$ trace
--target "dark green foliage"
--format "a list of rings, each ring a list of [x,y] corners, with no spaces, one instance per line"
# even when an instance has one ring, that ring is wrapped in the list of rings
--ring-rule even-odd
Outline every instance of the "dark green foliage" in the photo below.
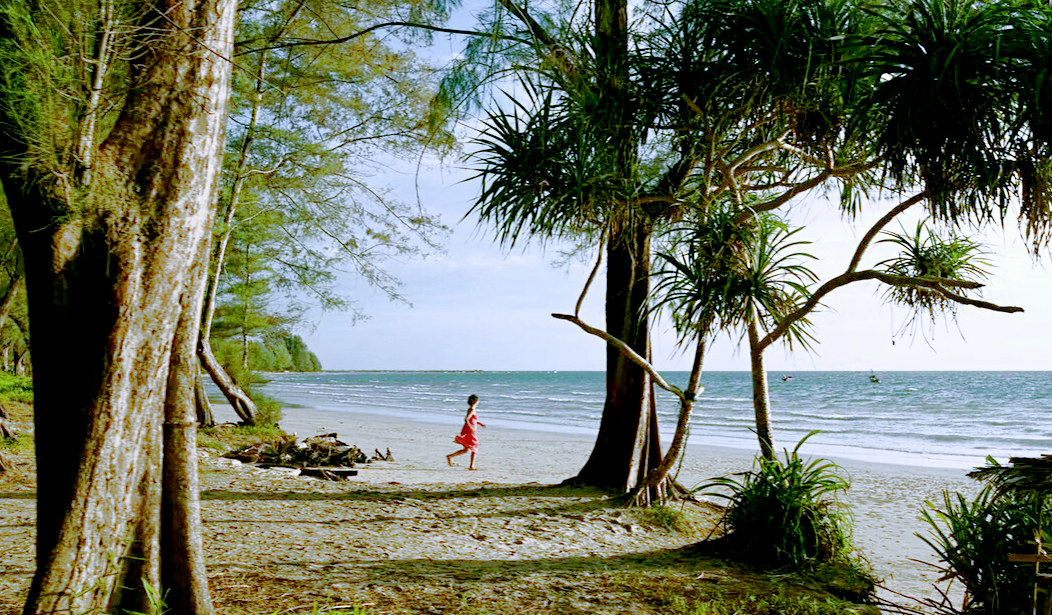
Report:
[[[797,453],[805,437],[791,453],[787,451],[785,461],[757,459],[755,470],[713,479],[697,488],[706,494],[730,500],[724,520],[728,552],[743,561],[769,567],[789,566],[798,568],[845,557],[850,549],[850,517],[846,507],[836,500],[836,494],[849,488],[849,481],[838,473],[839,466],[822,458],[805,462]]]
[[[1033,495],[1019,496],[1012,494],[996,495],[991,487],[986,487],[970,501],[960,494],[944,492],[941,510],[931,503],[921,516],[932,527],[929,536],[920,536],[934,551],[938,558],[937,566],[945,579],[960,581],[966,590],[965,602],[958,608],[944,607],[943,612],[973,615],[1012,615],[1030,613],[1034,578],[1033,565],[1008,562],[1009,553],[1035,553],[1034,535],[1042,517],[1048,522],[1052,517],[1052,506],[1047,498]],[[1042,541],[1047,544],[1052,537],[1045,526]]]
[[[322,366],[316,355],[310,350],[300,336],[279,330],[274,332],[266,332],[257,339],[255,337],[248,343],[247,369],[265,372],[292,371],[300,372],[309,371],[320,371]],[[236,365],[238,370],[242,372],[242,346],[239,340],[225,340],[213,338],[213,349],[223,366]]]

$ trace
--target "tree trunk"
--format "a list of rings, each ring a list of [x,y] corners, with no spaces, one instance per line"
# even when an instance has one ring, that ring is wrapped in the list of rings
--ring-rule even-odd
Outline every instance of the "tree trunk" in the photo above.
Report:
[[[775,447],[770,425],[770,406],[768,380],[763,358],[763,349],[760,345],[760,335],[758,323],[755,317],[750,319],[748,324],[749,334],[753,397],[756,427],[756,431],[762,455],[767,460],[775,460]]]
[[[218,302],[219,285],[245,179],[249,171],[249,157],[262,105],[262,96],[265,86],[265,53],[261,51],[255,76],[256,87],[254,91],[250,118],[238,156],[234,182],[227,200],[227,207],[223,218],[222,231],[216,244],[212,258],[213,273],[209,282],[201,328],[202,333],[197,352],[201,363],[228,400],[234,410],[245,424],[253,425],[255,421],[256,407],[251,399],[216,359],[210,343],[211,331]],[[205,396],[204,403],[198,403],[199,409],[207,407],[210,424],[215,425]]]
[[[201,427],[214,427],[216,423],[212,410],[211,405],[204,387],[204,383],[200,375],[200,369],[195,369],[194,379],[195,401],[195,405],[198,425]]]
[[[620,180],[619,193],[610,195],[608,222],[610,227],[608,247],[606,305],[607,332],[622,340],[641,356],[649,356],[649,322],[644,309],[649,287],[651,225],[640,212],[630,211],[625,203],[634,188],[638,144],[631,117],[627,0],[596,0],[594,13],[595,45],[600,110],[604,114],[598,119],[606,126],[609,137],[602,155],[609,156],[612,174]],[[612,347],[607,347],[607,392],[597,440],[588,462],[571,482],[626,492],[659,462],[660,456],[656,430],[650,428],[657,423],[652,401],[653,387],[646,371]]]
[[[649,446],[659,444],[650,438],[653,390],[648,374],[614,347],[607,346],[606,399],[596,442],[587,462],[578,475],[568,482],[627,492],[634,486],[641,474],[650,471],[660,458],[660,453],[649,454]],[[630,243],[612,241],[608,248],[607,283],[607,331],[627,344],[642,356],[647,356],[649,335],[648,320],[642,310],[648,290],[649,262],[649,233],[639,230]]]
[[[210,344],[203,338],[198,342],[197,354],[203,367],[223,393],[232,407],[244,424],[249,425],[255,425],[256,406],[244,390],[232,379],[213,354]]]
[[[199,313],[187,314],[196,282],[188,273],[212,222],[212,195],[220,164],[236,3],[232,0],[158,0],[133,11],[150,34],[129,39],[126,57],[135,59],[121,82],[128,87],[120,114],[104,123],[111,131],[93,149],[88,170],[79,159],[66,174],[50,165],[51,158],[26,152],[27,144],[50,143],[18,132],[23,125],[48,130],[47,122],[25,122],[15,114],[35,110],[5,99],[11,90],[0,91],[0,174],[25,255],[26,278],[33,347],[38,476],[37,567],[25,605],[24,613],[100,613],[123,609],[152,613],[159,610],[145,586],[164,592],[160,574],[170,547],[162,542],[162,426],[174,340],[179,322],[199,322]],[[0,23],[1,39],[19,39],[21,23]],[[32,2],[24,7],[31,20],[48,9]],[[194,465],[185,447],[169,453]],[[19,76],[27,84],[37,77],[27,70]],[[48,424],[62,424],[62,430],[39,429]],[[85,180],[70,191],[69,181]],[[42,16],[38,26],[51,27]]]
[[[204,241],[198,251],[198,257],[190,279],[191,292],[185,295],[172,352],[165,406],[162,523],[164,531],[163,544],[168,550],[168,556],[162,560],[161,576],[162,586],[169,590],[165,601],[171,612],[189,615],[211,615],[214,611],[210,598],[205,562],[200,515],[196,436],[197,424],[196,397],[197,385],[200,381],[196,350],[203,299],[208,267],[209,243]]]
[[[0,330],[2,330],[13,307],[17,299],[18,294],[25,286],[25,275],[19,275],[13,278],[6,291],[0,304]]]

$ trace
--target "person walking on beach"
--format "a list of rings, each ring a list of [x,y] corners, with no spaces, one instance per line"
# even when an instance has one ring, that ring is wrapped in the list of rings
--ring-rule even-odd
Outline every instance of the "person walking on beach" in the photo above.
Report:
[[[480,426],[485,428],[485,424],[479,422],[476,407],[478,403],[479,399],[477,395],[471,394],[468,399],[469,406],[464,420],[464,424],[460,433],[454,438],[454,442],[462,446],[462,450],[457,451],[446,456],[447,462],[450,466],[454,466],[452,458],[466,453],[470,451],[471,455],[470,457],[469,470],[477,470],[474,466],[476,455],[478,448],[477,428]]]

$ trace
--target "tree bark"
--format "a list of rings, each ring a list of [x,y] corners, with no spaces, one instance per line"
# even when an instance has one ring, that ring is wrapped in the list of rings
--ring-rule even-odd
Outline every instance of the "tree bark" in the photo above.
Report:
[[[764,348],[760,344],[760,334],[759,327],[756,317],[751,317],[748,323],[748,332],[750,347],[750,358],[752,377],[752,384],[756,431],[762,455],[765,459],[773,461],[776,457],[773,437],[771,432],[770,419],[770,405],[768,380],[763,357]]]
[[[209,242],[203,240],[189,282],[189,292],[183,298],[182,312],[173,345],[165,406],[162,523],[164,529],[163,544],[168,550],[168,556],[162,560],[161,576],[162,586],[169,590],[165,601],[172,613],[191,615],[210,615],[214,613],[209,592],[200,515],[196,436],[197,426],[196,387],[200,380],[196,352],[201,312],[208,267]]]
[[[36,429],[38,474],[37,567],[23,611],[27,614],[109,612],[119,608],[151,613],[159,610],[146,585],[163,593],[160,570],[168,548],[161,542],[161,500],[162,426],[174,340],[179,322],[199,322],[199,313],[189,315],[173,306],[185,306],[195,287],[189,270],[211,224],[213,187],[219,170],[228,91],[236,1],[231,0],[155,0],[133,13],[141,16],[140,29],[125,57],[134,58],[125,78],[124,104],[104,139],[94,147],[90,173],[74,165],[64,174],[25,150],[38,140],[17,131],[28,124],[13,115],[23,110],[0,94],[0,174],[24,252],[34,358],[35,421],[37,425],[62,424],[63,430]],[[19,23],[0,23],[0,38],[17,39]],[[48,9],[32,3],[25,8],[32,18]],[[70,189],[79,176],[86,181]]]
[[[661,456],[648,453],[652,408],[653,386],[646,371],[613,346],[607,346],[606,399],[596,442],[588,460],[578,475],[569,482],[626,492],[636,484],[641,470],[650,471]],[[649,346],[649,323],[642,309],[649,290],[649,232],[639,228],[630,242],[612,241],[608,247],[606,320],[608,332],[625,343],[641,356],[646,356]]]

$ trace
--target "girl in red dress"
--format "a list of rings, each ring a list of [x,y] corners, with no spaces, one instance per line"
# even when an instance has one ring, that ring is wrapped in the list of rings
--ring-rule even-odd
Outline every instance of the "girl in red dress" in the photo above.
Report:
[[[454,466],[452,458],[466,453],[470,451],[471,455],[468,470],[477,470],[474,466],[476,454],[478,449],[477,427],[485,427],[485,424],[479,422],[476,409],[479,399],[477,395],[471,394],[468,399],[469,406],[461,433],[454,438],[454,442],[462,446],[462,450],[447,455],[447,462],[450,466]]]

